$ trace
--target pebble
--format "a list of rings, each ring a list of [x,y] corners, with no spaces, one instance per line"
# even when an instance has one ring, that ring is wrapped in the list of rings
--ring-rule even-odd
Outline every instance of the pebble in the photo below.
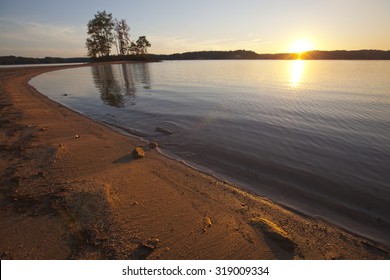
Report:
[[[140,158],[141,158],[145,156],[145,154],[144,150],[140,147],[136,147],[132,152],[133,157],[137,159]]]
[[[153,149],[157,148],[158,146],[159,145],[155,142],[151,142],[149,145],[150,148]]]

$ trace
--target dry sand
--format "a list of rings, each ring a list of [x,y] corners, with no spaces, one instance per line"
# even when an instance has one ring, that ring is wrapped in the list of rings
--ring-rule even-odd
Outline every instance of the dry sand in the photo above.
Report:
[[[262,197],[252,195],[234,186],[188,167],[183,164],[165,157],[139,140],[118,133],[54,102],[39,93],[26,83],[32,78],[41,73],[65,67],[36,67],[24,68],[0,69],[0,234],[0,259],[389,259],[389,253],[377,247],[374,243],[353,235],[325,222],[297,214]],[[145,158],[134,159],[130,152],[137,146],[144,146]]]

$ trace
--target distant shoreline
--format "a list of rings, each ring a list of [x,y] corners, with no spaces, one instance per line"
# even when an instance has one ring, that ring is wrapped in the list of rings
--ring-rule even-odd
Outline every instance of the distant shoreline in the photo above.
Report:
[[[100,62],[129,61],[148,62],[166,60],[218,60],[227,59],[238,60],[242,59],[265,60],[293,60],[297,59],[308,60],[390,60],[390,50],[345,50],[323,51],[315,50],[302,53],[291,53],[259,54],[253,51],[241,50],[233,51],[202,51],[179,53],[166,55],[158,54],[149,54],[141,56],[129,55],[115,55],[93,59],[88,57],[82,57],[66,58],[54,57],[36,58],[16,56],[0,56],[0,65],[39,64],[79,63]]]

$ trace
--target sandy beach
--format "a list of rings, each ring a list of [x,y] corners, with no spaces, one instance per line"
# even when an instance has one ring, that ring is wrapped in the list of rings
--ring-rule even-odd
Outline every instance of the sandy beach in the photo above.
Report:
[[[320,220],[298,214],[263,197],[256,196],[228,183],[193,169],[177,161],[167,158],[141,140],[124,135],[53,102],[28,85],[30,78],[45,72],[72,66],[41,67],[0,69],[0,241],[0,259],[389,259],[388,249]],[[132,155],[133,148],[141,146],[145,152],[145,157],[136,159]]]

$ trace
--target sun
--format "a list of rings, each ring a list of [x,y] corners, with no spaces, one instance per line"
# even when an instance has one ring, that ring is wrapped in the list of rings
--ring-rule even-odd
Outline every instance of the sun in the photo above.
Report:
[[[297,53],[301,54],[302,53],[313,49],[312,43],[306,40],[300,40],[295,42],[294,42],[292,46],[290,47],[289,52],[292,53]]]

